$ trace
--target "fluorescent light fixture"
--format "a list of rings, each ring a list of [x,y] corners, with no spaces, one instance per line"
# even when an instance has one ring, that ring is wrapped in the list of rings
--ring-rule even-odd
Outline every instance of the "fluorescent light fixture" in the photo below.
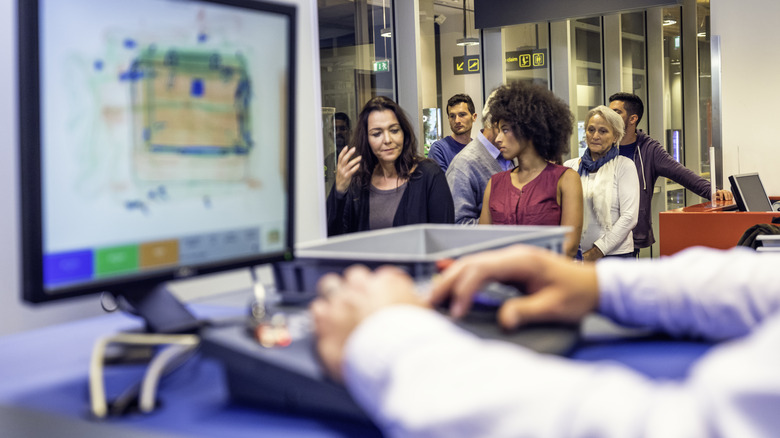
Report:
[[[389,28],[382,28],[380,32],[380,36],[383,37],[388,38],[392,37],[392,30]]]
[[[456,41],[457,46],[470,46],[479,45],[480,43],[479,38],[473,37],[464,37],[466,38],[461,38]]]
[[[702,38],[707,36],[706,32],[699,32],[698,34],[697,32],[697,37]]]
[[[670,16],[668,16],[664,18],[663,22],[663,26],[667,26],[676,24],[677,22],[675,19]]]

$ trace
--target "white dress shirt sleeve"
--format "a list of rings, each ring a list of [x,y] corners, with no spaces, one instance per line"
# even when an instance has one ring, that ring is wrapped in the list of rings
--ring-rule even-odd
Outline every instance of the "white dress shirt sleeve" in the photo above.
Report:
[[[670,257],[661,258],[650,263],[618,263],[614,260],[604,259],[597,264],[600,294],[599,311],[619,323],[657,329],[676,336],[698,336],[713,340],[723,340],[747,334],[764,319],[780,309],[780,281],[776,273],[780,266],[780,256],[772,254],[757,255],[753,250],[739,247],[728,251],[700,248],[692,248]]]
[[[430,310],[409,306],[397,306],[380,311],[362,323],[348,340],[343,368],[346,383],[351,393],[388,436],[401,437],[625,437],[772,436],[780,427],[780,372],[780,318],[771,318],[748,337],[715,347],[694,367],[688,380],[677,383],[656,382],[616,365],[575,362],[552,356],[540,355],[507,343],[479,340]],[[697,254],[685,254],[683,269],[663,265],[664,273],[678,273],[670,280],[641,269],[625,269],[632,261],[613,266],[598,266],[600,287],[604,288],[601,310],[621,319],[637,316],[642,322],[664,327],[688,326],[678,333],[708,333],[717,339],[750,329],[772,312],[739,305],[740,312],[725,312],[726,307],[741,300],[725,300],[722,291],[739,284],[733,295],[739,297],[746,293],[752,305],[775,307],[778,300],[756,283],[767,280],[769,276],[750,277],[755,286],[745,286],[735,280],[716,285],[703,280],[681,280],[697,272]],[[670,283],[673,290],[656,300],[642,299],[640,293],[629,294],[631,298],[617,300],[617,292],[625,287],[636,287],[650,293],[644,281],[663,287]],[[740,268],[758,263],[747,263],[738,252],[706,256],[719,272],[738,267],[724,260],[736,259]],[[719,309],[736,328],[724,332],[714,327],[721,316],[698,308]],[[702,298],[672,299],[675,295],[692,293],[697,286],[712,287],[699,292]],[[669,323],[671,313],[694,321],[690,323]],[[705,298],[715,291],[715,305]],[[666,309],[647,312],[648,307]]]

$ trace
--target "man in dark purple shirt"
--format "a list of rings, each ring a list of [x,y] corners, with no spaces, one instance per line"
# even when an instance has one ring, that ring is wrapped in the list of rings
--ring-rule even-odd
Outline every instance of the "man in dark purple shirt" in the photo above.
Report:
[[[634,160],[639,178],[640,197],[639,214],[637,224],[633,231],[635,254],[642,248],[651,246],[655,241],[652,228],[652,211],[651,204],[655,183],[658,177],[666,177],[680,184],[703,198],[711,199],[711,183],[673,159],[662,145],[637,128],[644,111],[643,103],[639,97],[630,93],[616,93],[609,97],[609,107],[622,117],[625,124],[625,134],[619,146],[619,154]],[[715,199],[722,200],[729,200],[733,198],[731,192],[727,190],[716,190]]]
[[[474,123],[477,117],[472,99],[467,94],[456,94],[449,99],[446,106],[450,126],[453,134],[434,142],[429,151],[428,157],[436,161],[445,173],[451,161],[471,140],[470,134]]]

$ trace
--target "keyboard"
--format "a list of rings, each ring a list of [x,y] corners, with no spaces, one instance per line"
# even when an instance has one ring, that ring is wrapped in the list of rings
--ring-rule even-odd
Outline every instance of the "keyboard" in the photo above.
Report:
[[[273,309],[274,315],[283,315],[289,337],[285,342],[261,344],[254,335],[250,324],[204,328],[201,334],[203,354],[221,361],[225,369],[229,391],[234,401],[264,409],[276,409],[308,415],[330,417],[334,416],[361,422],[370,422],[369,418],[354,401],[344,387],[330,379],[321,367],[315,351],[312,320],[306,305],[301,304],[289,306],[283,305]],[[517,289],[496,283],[488,285],[476,297],[473,311],[454,323],[479,337],[513,343],[538,352],[563,355],[572,349],[579,337],[579,326],[553,324],[529,326],[513,332],[505,332],[496,325],[496,310],[504,300],[520,293]],[[417,281],[417,289],[424,295],[430,288],[430,283]],[[446,315],[446,307],[442,306],[439,311]]]

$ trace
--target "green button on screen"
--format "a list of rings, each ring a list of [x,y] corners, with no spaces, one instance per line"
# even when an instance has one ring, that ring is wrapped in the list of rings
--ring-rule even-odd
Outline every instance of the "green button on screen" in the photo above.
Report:
[[[138,245],[128,245],[124,246],[105,248],[96,250],[96,274],[99,276],[111,275],[126,272],[137,271],[139,267]]]

